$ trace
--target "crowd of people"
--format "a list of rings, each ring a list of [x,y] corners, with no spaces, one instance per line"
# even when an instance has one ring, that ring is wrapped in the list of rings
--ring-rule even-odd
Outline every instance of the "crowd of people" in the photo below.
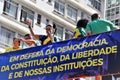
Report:
[[[27,48],[38,46],[35,40],[37,40],[41,43],[38,44],[45,45],[51,43],[57,42],[57,40],[55,36],[54,38],[55,31],[56,33],[56,28],[55,23],[52,27],[52,25],[47,25],[46,28],[46,34],[48,35],[38,35],[34,34],[34,33],[30,25],[31,25],[31,23],[28,19],[26,22],[27,24],[31,34],[26,34],[24,37],[24,39],[16,38],[13,39],[13,46],[6,49],[6,52],[14,51]],[[87,22],[89,21],[86,19],[82,19],[78,21],[76,26],[77,26],[74,31],[74,38],[80,38],[86,36],[88,36],[101,33],[117,29],[120,29],[111,22],[106,20],[100,19],[99,14],[96,13],[92,15],[91,18],[91,22]]]

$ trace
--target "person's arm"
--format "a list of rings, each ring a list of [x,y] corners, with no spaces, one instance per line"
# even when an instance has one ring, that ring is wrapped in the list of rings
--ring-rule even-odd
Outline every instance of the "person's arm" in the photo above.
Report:
[[[119,29],[120,28],[111,22],[107,20],[104,20],[110,25],[110,29],[113,30]]]
[[[110,26],[111,30],[113,30],[119,29],[119,27],[112,23],[110,24],[111,28]]]
[[[26,40],[20,39],[21,42],[24,42],[28,44],[34,44],[32,45],[37,46],[35,42],[36,41],[30,40]]]
[[[51,32],[49,31],[47,31],[47,34],[53,44],[55,42],[54,39],[54,37],[53,37]]]
[[[91,36],[92,35],[91,31],[87,31],[87,36]]]
[[[86,29],[87,36],[88,36],[92,35],[91,28],[90,29],[90,24],[87,24]]]
[[[35,35],[30,25],[31,25],[31,23],[28,19],[26,22],[30,31],[31,35],[36,39],[39,40],[39,35]]]
[[[51,42],[54,43],[55,41],[54,42],[54,37],[51,35],[49,35]]]
[[[40,39],[39,35],[35,35],[30,25],[29,28],[31,34],[35,39],[40,40]]]
[[[35,42],[32,40],[26,40],[28,41],[24,41],[28,44],[34,44],[32,45],[37,46]]]

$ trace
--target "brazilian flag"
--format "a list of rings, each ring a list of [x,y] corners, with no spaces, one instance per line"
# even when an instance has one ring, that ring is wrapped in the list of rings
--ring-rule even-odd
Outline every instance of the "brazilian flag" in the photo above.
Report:
[[[74,31],[74,37],[77,38],[83,37],[87,35],[84,28],[80,27],[78,29],[77,27]]]

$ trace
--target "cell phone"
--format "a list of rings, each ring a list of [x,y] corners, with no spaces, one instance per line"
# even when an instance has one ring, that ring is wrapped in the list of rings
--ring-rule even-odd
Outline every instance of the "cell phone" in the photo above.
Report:
[[[50,31],[48,31],[48,34],[50,34]]]

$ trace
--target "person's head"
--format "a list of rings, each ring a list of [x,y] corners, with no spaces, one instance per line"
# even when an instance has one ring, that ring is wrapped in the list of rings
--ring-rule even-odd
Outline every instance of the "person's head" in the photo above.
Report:
[[[86,19],[82,19],[78,21],[77,24],[77,28],[81,27],[86,28],[86,26],[88,22],[88,20]]]
[[[20,45],[20,40],[17,38],[13,38],[13,46],[15,47],[19,47]]]
[[[95,14],[91,15],[91,19],[92,21],[98,19],[99,18],[99,14],[97,13],[93,13]]]
[[[31,39],[31,38],[30,34],[25,34],[24,37],[25,40],[30,39]]]
[[[53,26],[49,25],[46,26],[46,33],[49,33],[54,34],[56,30],[56,28],[55,23]]]

